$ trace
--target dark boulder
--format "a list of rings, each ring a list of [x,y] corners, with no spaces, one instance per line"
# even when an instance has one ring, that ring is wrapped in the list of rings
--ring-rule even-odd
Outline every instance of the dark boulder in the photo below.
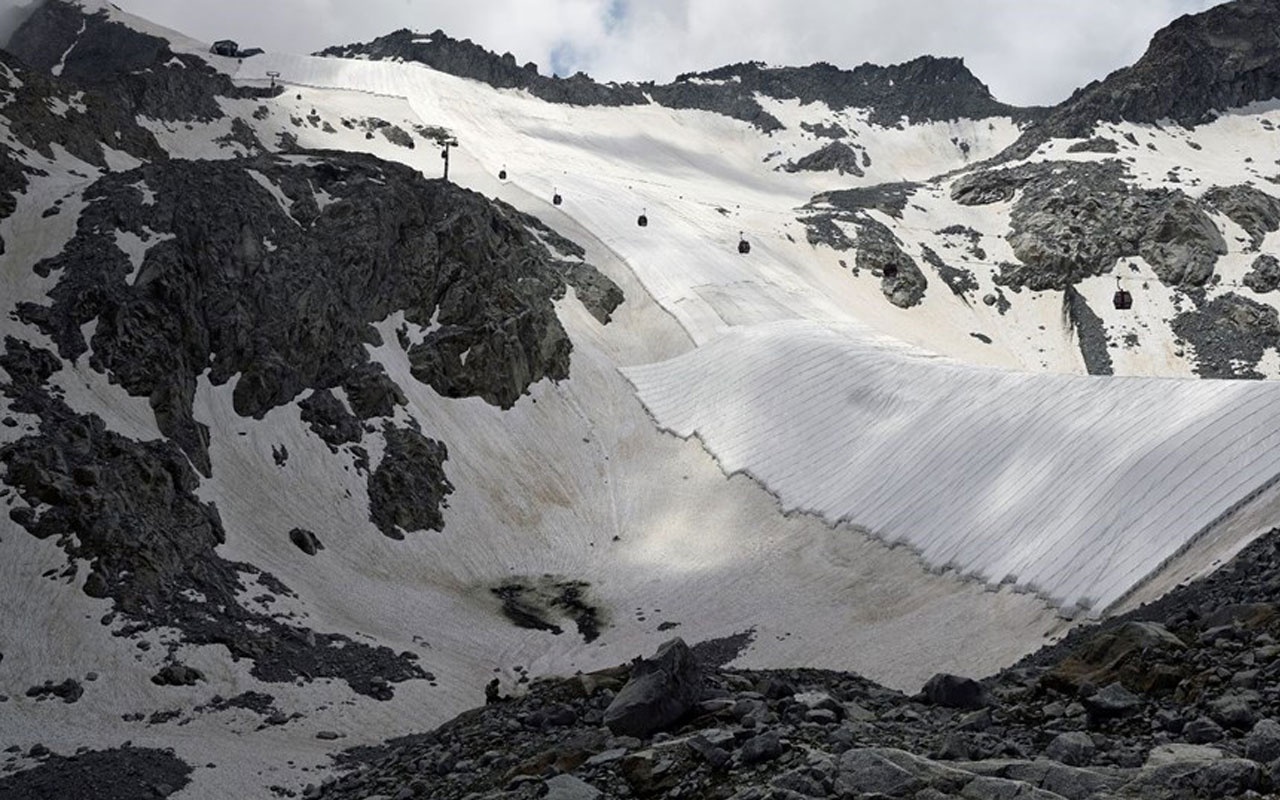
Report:
[[[674,723],[682,717],[700,700],[702,691],[702,673],[691,651],[682,639],[677,638],[662,644],[653,658],[639,660],[633,664],[630,678],[605,711],[604,722],[614,734],[645,737]]]
[[[324,546],[313,532],[300,528],[294,528],[289,533],[289,537],[292,543],[301,551],[310,556],[316,555],[318,551],[324,549]]]
[[[1257,293],[1265,293],[1275,290],[1280,284],[1280,262],[1273,255],[1263,254],[1258,256],[1253,262],[1248,273],[1243,277],[1243,282],[1246,287]]]
[[[1063,661],[1043,676],[1042,684],[1072,694],[1085,684],[1106,685],[1117,681],[1132,691],[1145,693],[1171,690],[1181,678],[1183,670],[1176,655],[1187,648],[1181,640],[1163,626],[1153,622],[1128,621],[1111,629],[1096,634],[1079,646]],[[1163,670],[1159,666],[1171,667]]]
[[[1092,720],[1103,720],[1126,716],[1135,712],[1139,709],[1142,703],[1141,698],[1124,688],[1122,684],[1117,682],[1110,684],[1093,694],[1083,699],[1083,704],[1087,710]]]
[[[978,709],[992,704],[992,699],[986,689],[974,679],[945,673],[938,673],[927,681],[920,694],[920,699],[932,704],[953,708]]]
[[[152,683],[161,686],[192,686],[205,679],[203,673],[196,669],[182,664],[173,663],[167,665],[151,678]]]

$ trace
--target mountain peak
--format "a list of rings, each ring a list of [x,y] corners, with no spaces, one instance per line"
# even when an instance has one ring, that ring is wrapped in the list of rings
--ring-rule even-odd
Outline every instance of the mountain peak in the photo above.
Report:
[[[1212,119],[1217,113],[1280,96],[1280,6],[1270,0],[1235,0],[1199,14],[1181,16],[1155,34],[1144,55],[1134,64],[1080,89],[1054,111],[1048,123],[1050,134],[1070,137],[1085,136],[1098,121],[1152,123],[1171,120],[1189,128]]]

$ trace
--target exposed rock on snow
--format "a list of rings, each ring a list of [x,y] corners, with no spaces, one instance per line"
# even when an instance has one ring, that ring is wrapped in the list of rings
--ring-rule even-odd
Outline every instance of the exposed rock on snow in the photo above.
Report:
[[[1074,143],[1067,148],[1069,153],[1090,152],[1113,154],[1118,153],[1118,146],[1114,139],[1103,137],[1096,137],[1083,141]]]
[[[53,354],[8,337],[0,364],[10,378],[0,388],[14,410],[41,416],[40,430],[0,447],[0,462],[6,469],[4,480],[26,504],[12,509],[9,516],[33,536],[56,539],[72,564],[86,560],[92,569],[83,589],[87,595],[112,598],[116,611],[128,624],[116,633],[127,636],[151,627],[174,627],[189,644],[224,644],[234,657],[253,660],[253,673],[265,681],[293,681],[301,676],[345,679],[357,693],[391,697],[387,682],[426,677],[420,666],[384,647],[374,647],[334,634],[319,634],[242,607],[239,596],[246,574],[282,593],[289,592],[277,579],[248,564],[226,562],[215,551],[226,539],[216,509],[194,496],[198,480],[185,456],[168,441],[136,442],[106,429],[100,417],[77,415],[46,389],[45,382],[61,366]]]
[[[143,797],[166,798],[180,791],[189,784],[193,768],[168,751],[126,746],[116,749],[85,752],[70,756],[46,754],[38,766],[0,779],[0,797],[27,800],[60,800],[73,797],[92,797],[96,800],[136,800]]]
[[[813,244],[822,244],[840,251],[854,249],[856,254],[856,271],[868,270],[881,279],[881,291],[890,302],[899,307],[908,308],[918,304],[928,286],[928,280],[913,258],[902,249],[901,243],[889,228],[866,212],[872,210],[900,218],[908,200],[919,187],[914,183],[896,183],[834,191],[815,196],[806,207],[807,214],[800,219],[806,226],[808,241]],[[837,222],[856,228],[856,239],[850,240]]]
[[[604,623],[603,611],[590,600],[589,586],[586,582],[562,579],[547,574],[536,579],[513,578],[492,589],[492,593],[502,601],[502,613],[516,626],[536,630],[545,630],[557,635],[564,631],[554,620],[562,617],[572,621],[584,642],[590,643],[598,638]]]
[[[809,203],[809,208],[821,208],[826,204],[840,211],[851,212],[866,210],[875,210],[895,218],[901,218],[908,201],[920,188],[918,184],[907,182],[898,182],[830,191],[816,196]]]
[[[845,128],[837,123],[812,123],[802,122],[800,126],[802,130],[820,138],[837,139],[846,138],[849,134]]]
[[[1124,182],[1126,170],[1122,162],[1111,160],[1100,162],[1044,162],[1003,169],[991,169],[962,176],[952,186],[952,199],[964,205],[982,205],[1016,199],[1012,209],[1008,241],[1021,264],[1003,265],[996,282],[1038,290],[1063,289],[1085,278],[1110,272],[1121,257],[1143,256],[1163,282],[1169,285],[1203,285],[1212,276],[1217,257],[1227,252],[1227,246],[1214,223],[1195,202],[1180,191],[1134,189]]]
[[[977,291],[979,286],[972,271],[962,267],[954,267],[948,264],[931,248],[924,245],[921,249],[923,260],[936,270],[943,281],[954,294],[962,299],[968,304],[971,300],[971,294]]]
[[[401,540],[406,532],[444,529],[441,507],[453,487],[445,476],[443,466],[448,456],[445,444],[425,437],[415,430],[386,425],[382,431],[386,446],[382,460],[368,478],[370,519],[385,536]]]
[[[336,452],[340,445],[358,442],[363,438],[363,430],[360,420],[348,410],[334,395],[331,389],[317,390],[298,402],[302,421],[308,424],[312,432],[328,444],[332,452]]]
[[[853,223],[857,226],[856,253],[856,262],[859,269],[865,269],[881,277],[881,291],[890,302],[901,308],[908,308],[919,303],[928,285],[927,279],[914,260],[902,250],[900,242],[885,225],[865,215],[859,215]]]
[[[1064,316],[1068,325],[1075,333],[1079,348],[1087,371],[1092,375],[1109,375],[1114,373],[1113,363],[1108,349],[1108,335],[1103,321],[1074,286],[1068,286],[1064,293]]]
[[[163,686],[191,686],[204,680],[204,675],[198,670],[183,664],[172,663],[166,665],[155,675],[151,679],[152,683]]]
[[[1221,212],[1242,227],[1251,238],[1251,249],[1257,251],[1267,234],[1280,229],[1280,199],[1248,185],[1236,185],[1225,187],[1214,187],[1202,196],[1201,201],[1208,208]]]
[[[416,376],[449,397],[476,395],[507,407],[537,379],[567,377],[570,346],[551,304],[566,291],[566,276],[588,276],[614,300],[617,290],[585,264],[563,267],[504,210],[448,183],[426,181],[410,170],[357,155],[333,155],[319,165],[297,164],[275,157],[229,162],[167,162],[101,178],[86,194],[91,200],[75,237],[60,255],[35,267],[40,274],[59,273],[59,286],[49,307],[24,306],[21,313],[52,335],[64,357],[75,359],[92,344],[92,363],[136,395],[150,397],[161,431],[180,443],[201,470],[208,472],[207,433],[191,415],[196,376],[211,364],[209,379],[217,386],[238,374],[233,400],[239,414],[258,418],[306,390],[344,386],[357,417],[389,416],[403,395],[368,358],[364,343],[377,341],[370,324],[402,309],[409,320],[425,327],[436,312],[443,326],[409,351]],[[106,242],[118,228],[144,235],[171,234],[173,238],[149,249],[133,284],[125,282],[132,268],[123,252]],[[338,200],[319,210],[312,193],[320,188]],[[134,185],[145,180],[156,200],[146,205]],[[81,325],[99,319],[92,343],[83,341]]]
[[[40,700],[52,697],[60,698],[64,703],[74,703],[83,695],[84,689],[81,683],[71,678],[68,678],[57,684],[50,680],[41,685],[34,686],[27,690],[26,696]]]
[[[60,76],[73,84],[92,87],[107,95],[119,108],[113,113],[132,119],[137,115],[168,121],[207,121],[225,116],[216,98],[244,98],[269,97],[281,93],[281,88],[240,87],[201,58],[188,54],[175,54],[166,40],[134,29],[109,19],[105,10],[90,14],[77,3],[53,0],[41,4],[13,34],[5,48],[35,70],[47,71],[60,65]],[[108,135],[103,140],[111,142],[115,137]]]
[[[827,172],[832,171],[842,175],[847,174],[862,177],[865,173],[859,165],[860,156],[858,151],[843,142],[836,141],[829,144],[797,160],[787,162],[782,168],[788,172],[811,171]]]
[[[1266,351],[1280,346],[1280,316],[1274,308],[1229,291],[1206,302],[1200,300],[1195,309],[1180,313],[1172,320],[1172,330],[1194,347],[1198,374],[1207,378],[1264,378],[1256,366]]]
[[[1264,254],[1257,257],[1252,263],[1249,271],[1243,279],[1244,286],[1260,294],[1273,291],[1280,286],[1280,261],[1275,256]]]
[[[308,530],[300,528],[294,528],[289,533],[289,538],[294,545],[305,554],[312,556],[316,555],[319,551],[325,549],[316,534]]]

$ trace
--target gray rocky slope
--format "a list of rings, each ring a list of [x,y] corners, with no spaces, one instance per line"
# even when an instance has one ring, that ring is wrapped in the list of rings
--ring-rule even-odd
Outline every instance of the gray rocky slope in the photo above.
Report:
[[[1273,795],[1280,783],[1280,689],[1276,681],[1280,639],[1280,530],[1273,530],[1208,579],[1178,589],[1156,603],[1097,626],[1076,629],[1066,638],[985,681],[939,674],[910,697],[849,674],[812,670],[754,671],[725,668],[725,648],[670,642],[651,657],[604,671],[536,683],[519,698],[491,695],[488,704],[431,732],[350,751],[342,759],[347,776],[302,788],[303,798],[419,797],[442,798],[722,798],[768,800],[851,798],[1098,800],[1105,798],[1255,798]]]

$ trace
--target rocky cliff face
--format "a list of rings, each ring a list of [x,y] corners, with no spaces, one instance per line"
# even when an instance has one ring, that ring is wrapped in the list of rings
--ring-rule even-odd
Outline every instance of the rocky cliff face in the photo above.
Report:
[[[328,153],[308,164],[273,156],[231,161],[169,161],[103,177],[85,193],[90,203],[65,251],[33,269],[59,278],[49,306],[20,306],[21,316],[53,337],[63,358],[74,359],[92,349],[92,363],[136,395],[149,398],[163,433],[180,443],[201,470],[208,473],[207,431],[191,417],[196,378],[206,370],[214,386],[239,375],[234,397],[237,412],[256,419],[308,389],[345,388],[358,417],[390,416],[398,397],[379,368],[369,366],[364,344],[380,342],[370,325],[397,311],[429,332],[408,350],[417,377],[447,396],[478,396],[509,407],[533,381],[568,376],[570,346],[551,303],[563,294],[573,270],[547,253],[516,214],[444,181],[428,181],[412,170],[359,155]],[[119,232],[153,243],[137,265],[114,244]],[[80,332],[89,322],[97,323],[90,342]]]
[[[111,96],[92,89],[79,89],[64,82],[53,80],[28,68],[13,54],[0,50],[0,113],[14,144],[0,143],[0,223],[14,212],[18,195],[26,190],[32,177],[40,177],[44,172],[22,154],[25,150],[49,161],[55,157],[52,147],[57,146],[90,165],[105,168],[108,150],[120,151],[140,160],[162,161],[168,158],[150,133],[139,125],[134,115],[118,105]],[[5,251],[4,239],[0,236],[0,255]]]
[[[1164,189],[1138,190],[1127,183],[1124,165],[1116,160],[1097,162],[1043,162],[1007,169],[980,171],[961,177],[951,187],[954,201],[968,206],[1013,200],[1008,240],[1020,263],[1003,265],[996,282],[1035,290],[1064,289],[1087,276],[1109,273],[1121,258],[1142,255],[1166,284],[1201,286],[1211,277],[1218,256],[1227,254],[1227,247],[1218,228],[1201,207],[1181,191]]]
[[[678,76],[674,83],[657,87],[654,98],[666,105],[665,96],[675,96],[692,86],[714,84],[718,92],[746,99],[757,93],[780,100],[798,99],[801,103],[822,102],[837,111],[852,108],[869,109],[871,123],[887,126],[897,125],[904,116],[915,123],[942,120],[1010,117],[1019,121],[1035,119],[1041,111],[1014,107],[996,101],[986,86],[965,67],[962,59],[923,56],[905,63],[884,67],[866,63],[849,71],[822,62],[803,67],[767,67],[757,62],[726,66],[715,70]]]
[[[276,94],[279,90],[236,87],[226,75],[218,72],[202,59],[186,54],[175,54],[165,40],[110,20],[105,11],[87,15],[79,5],[61,0],[49,0],[38,7],[14,33],[5,49],[34,70],[55,75],[70,86],[95,89],[118,105],[117,113],[130,118],[141,116],[170,121],[205,121],[224,117],[216,97],[247,98]]]

